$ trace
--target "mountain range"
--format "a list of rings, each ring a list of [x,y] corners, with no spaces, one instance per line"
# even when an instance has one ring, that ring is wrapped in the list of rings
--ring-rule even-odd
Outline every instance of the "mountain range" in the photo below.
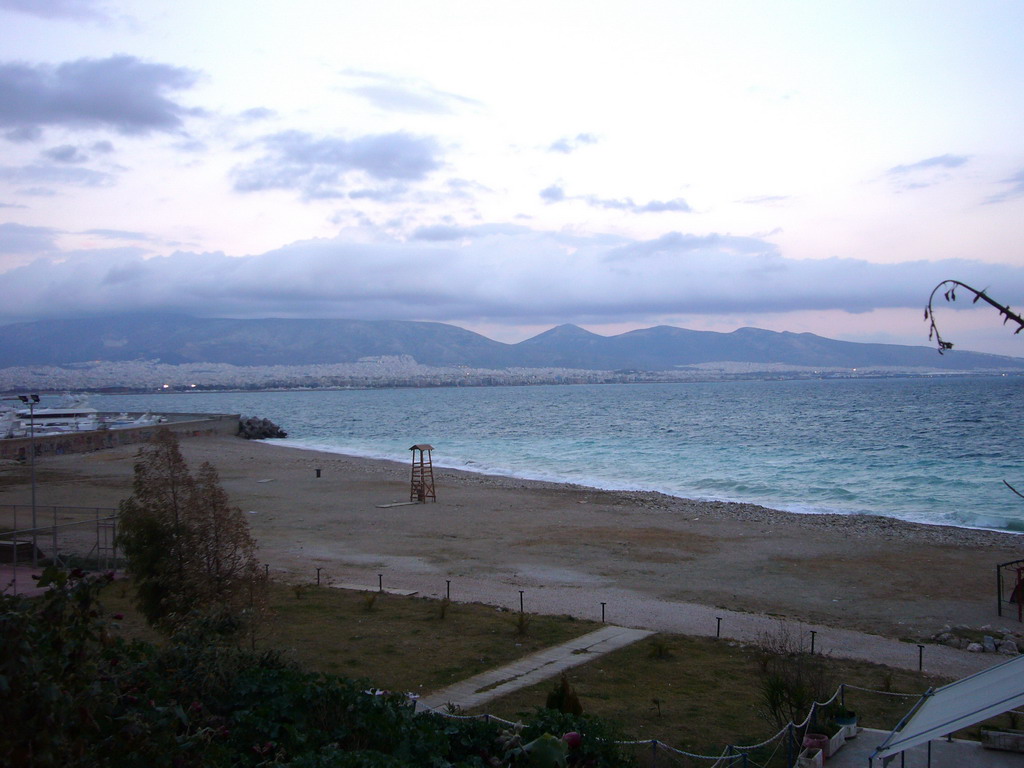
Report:
[[[846,342],[806,333],[775,332],[748,327],[724,333],[658,326],[605,337],[572,325],[562,325],[516,344],[503,343],[452,325],[433,322],[283,319],[225,319],[164,315],[135,315],[67,320],[49,320],[0,326],[0,367],[35,365],[63,365],[92,361],[158,360],[164,363],[223,363],[243,366],[305,365],[353,362],[366,357],[409,355],[422,365],[482,368],[567,368],[589,370],[623,370],[662,371],[703,363],[727,362],[809,367],[852,368],[896,367],[959,370],[1024,370],[1024,359],[954,350],[940,356],[933,347]]]

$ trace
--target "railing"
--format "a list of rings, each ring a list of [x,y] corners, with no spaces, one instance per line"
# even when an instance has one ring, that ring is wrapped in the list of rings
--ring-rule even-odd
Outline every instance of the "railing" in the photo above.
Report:
[[[3,582],[0,586],[3,592],[23,592],[34,587],[30,577],[46,565],[56,565],[61,568],[82,567],[92,570],[113,570],[119,565],[116,541],[117,509],[94,507],[46,506],[17,505],[0,505],[0,523],[5,529],[0,535],[0,566],[3,570]],[[40,525],[40,520],[48,520],[49,524]],[[26,522],[30,523],[30,527],[21,527]]]

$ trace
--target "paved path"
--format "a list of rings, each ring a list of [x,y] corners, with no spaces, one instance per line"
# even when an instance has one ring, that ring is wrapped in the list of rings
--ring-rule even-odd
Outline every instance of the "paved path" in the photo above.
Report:
[[[605,602],[608,621],[654,631],[709,637],[715,637],[719,629],[717,618],[721,616],[720,637],[745,643],[757,642],[765,633],[776,633],[782,625],[803,639],[807,650],[813,630],[816,652],[839,658],[860,659],[896,668],[918,670],[919,650],[916,644],[858,631],[712,607],[706,605],[668,600],[640,592],[607,586],[570,587],[561,585],[541,587],[525,583],[514,584],[483,578],[461,578],[451,582],[452,600],[477,601],[519,610],[519,590],[525,590],[526,611],[551,615],[569,615],[599,619],[602,612],[601,602]],[[926,644],[921,659],[924,672],[954,678],[964,677],[1007,660],[1006,655],[970,653],[938,645]],[[397,587],[413,588],[419,585],[419,594],[428,597],[445,597],[445,586],[442,581],[440,592],[434,592],[422,577],[393,573],[387,579]],[[1000,625],[995,626],[992,634],[1001,634]]]
[[[534,653],[506,666],[487,671],[421,698],[417,702],[417,710],[441,709],[450,703],[465,709],[471,709],[491,700],[554,676],[569,668],[591,661],[597,656],[629,645],[654,633],[647,630],[634,629],[610,625],[565,643]]]

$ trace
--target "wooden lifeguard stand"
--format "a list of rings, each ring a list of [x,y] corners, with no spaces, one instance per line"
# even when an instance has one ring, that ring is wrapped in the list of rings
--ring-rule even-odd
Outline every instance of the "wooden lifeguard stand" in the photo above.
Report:
[[[431,453],[433,449],[431,445],[425,444],[418,444],[411,447],[412,455],[411,487],[410,500],[424,503],[429,499],[436,503]]]

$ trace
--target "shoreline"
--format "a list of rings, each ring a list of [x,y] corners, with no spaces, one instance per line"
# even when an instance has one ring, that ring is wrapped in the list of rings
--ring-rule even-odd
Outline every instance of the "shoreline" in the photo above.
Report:
[[[598,601],[610,601],[617,621],[631,626],[630,612],[695,604],[729,613],[782,617],[813,625],[859,630],[894,637],[921,638],[950,625],[1018,629],[1015,617],[996,616],[994,565],[1024,557],[1023,542],[1017,534],[902,521],[868,515],[798,514],[752,504],[687,500],[650,491],[613,491],[434,467],[438,502],[388,507],[409,501],[409,464],[230,438],[183,439],[182,450],[194,471],[203,460],[215,465],[232,503],[244,511],[272,574],[288,582],[314,582],[317,567],[330,582],[377,585],[379,576],[392,585],[442,597],[449,580],[455,600],[514,603],[523,588],[538,606],[560,594],[559,611],[591,616]],[[88,454],[60,456],[37,463],[39,505],[115,507],[130,492],[135,445]],[[4,467],[0,476],[0,504],[28,504],[30,495],[27,467]]]
[[[476,470],[466,467],[434,462],[434,469],[452,473],[457,476],[462,474],[489,478],[497,484],[504,480],[513,483],[523,482],[549,488],[571,488],[604,493],[649,495],[683,503],[732,505],[756,508],[777,514],[815,517],[834,517],[840,519],[868,518],[894,521],[904,525],[942,528],[995,534],[1016,537],[1024,535],[1024,530],[1002,529],[891,517],[870,512],[846,512],[831,510],[821,510],[808,506],[804,509],[788,509],[759,502],[710,497],[696,498],[655,489],[611,487],[568,480],[539,478],[494,471]],[[364,453],[355,453],[327,446],[305,445],[292,438],[268,439],[265,444],[298,451],[370,461],[378,461],[403,466],[407,466],[404,462],[395,458]]]

